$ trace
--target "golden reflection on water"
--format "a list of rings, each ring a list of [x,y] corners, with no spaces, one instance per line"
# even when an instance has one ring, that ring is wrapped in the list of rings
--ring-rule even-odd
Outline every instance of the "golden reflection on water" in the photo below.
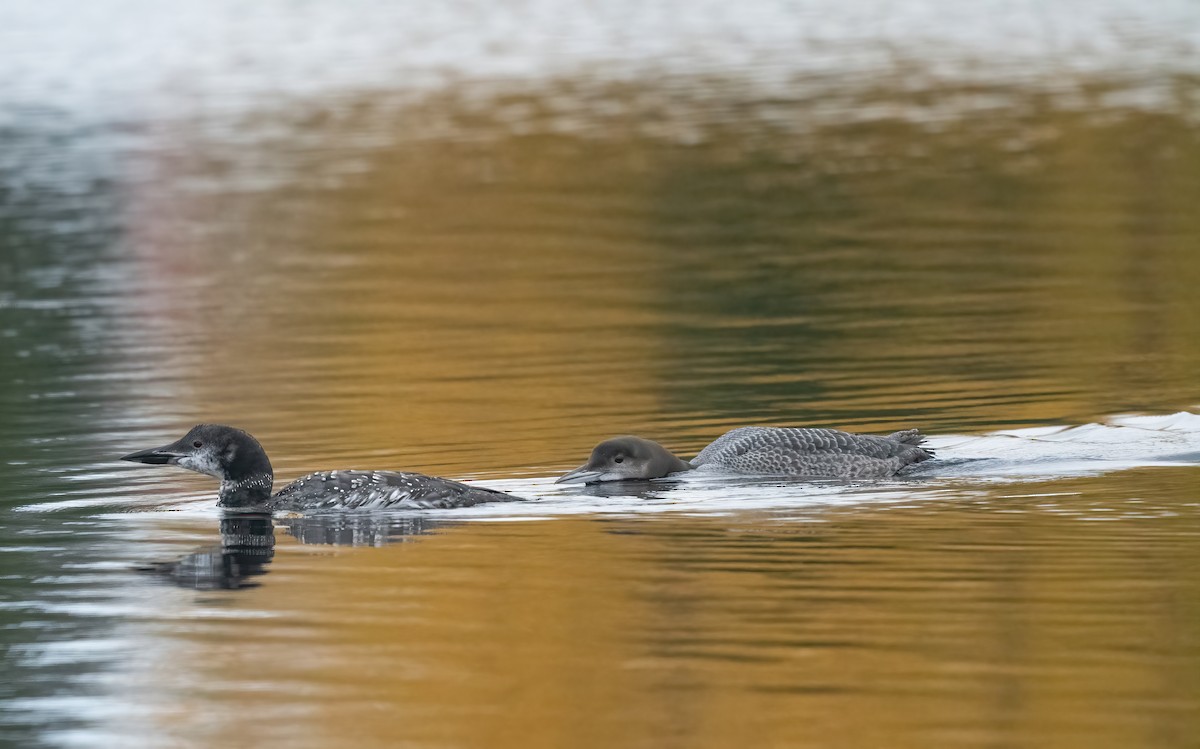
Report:
[[[472,184],[465,195],[460,178],[440,172],[439,165],[469,158],[448,145],[371,153],[372,170],[328,194],[313,195],[305,182],[260,194],[189,198],[188,212],[223,214],[235,228],[265,245],[252,250],[224,237],[172,238],[173,247],[147,246],[155,274],[145,315],[177,304],[190,276],[202,315],[172,321],[161,344],[169,350],[186,341],[203,350],[222,349],[222,357],[199,362],[187,384],[196,415],[239,412],[248,403],[260,414],[288,413],[285,424],[296,425],[306,411],[319,415],[321,437],[419,455],[409,466],[434,470],[527,472],[552,460],[559,434],[546,426],[595,414],[635,426],[654,420],[659,409],[652,370],[658,343],[647,332],[657,320],[644,303],[655,295],[656,264],[646,243],[633,237],[624,220],[589,200],[569,202],[570,216],[556,216],[555,193],[580,189],[569,172],[528,188],[532,196],[512,195],[512,188]],[[145,220],[170,224],[180,220],[151,197]],[[254,279],[255,296],[247,301],[243,279]],[[625,191],[620,201],[638,202],[637,195]],[[363,455],[357,446],[344,454]]]
[[[261,130],[281,116],[295,137],[231,143],[178,126],[165,129],[129,181],[128,242],[138,259],[123,323],[159,387],[130,406],[146,424],[231,421],[263,437],[281,476],[338,466],[406,468],[459,476],[542,475],[578,462],[598,437],[643,432],[687,453],[736,423],[813,423],[882,431],[917,425],[933,431],[979,431],[1008,424],[1077,423],[1122,410],[1170,411],[1194,405],[1198,333],[1200,147],[1187,113],[1065,110],[1032,93],[1005,91],[1009,106],[919,122],[885,118],[835,126],[805,119],[805,104],[774,103],[777,120],[691,122],[682,140],[637,107],[655,92],[635,87],[613,93],[628,109],[598,130],[514,129],[451,101],[431,102],[449,135],[425,141],[404,131],[431,112],[375,109],[369,99],[340,102],[335,113],[262,115]],[[203,605],[209,614],[184,627],[174,618],[137,625],[162,650],[138,682],[153,730],[191,745],[520,746],[1182,746],[1196,733],[1195,472],[1178,470],[1047,482],[1014,494],[974,487],[951,499],[817,512],[464,524],[386,548],[303,547],[284,534],[261,588],[174,600],[181,618]],[[733,94],[722,111],[755,111]]]
[[[511,133],[504,124],[440,101],[458,136],[433,142],[405,138],[406,115],[375,111],[368,102],[343,102],[339,117],[302,120],[300,135],[319,150],[282,142],[255,143],[245,160],[275,167],[251,187],[237,168],[238,149],[174,128],[163,133],[148,173],[169,176],[129,202],[134,249],[147,258],[145,291],[133,299],[137,315],[168,318],[151,348],[179,352],[186,400],[173,403],[198,419],[254,412],[253,424],[283,455],[327,438],[322,454],[336,459],[374,452],[413,468],[455,473],[522,474],[568,465],[599,435],[646,430],[684,450],[698,447],[727,426],[743,423],[814,423],[883,431],[908,426],[980,429],[1015,423],[1080,422],[1123,410],[1187,408],[1194,399],[1200,258],[1192,249],[1200,149],[1186,118],[1125,108],[1098,114],[1059,109],[1037,95],[1008,90],[1012,106],[926,125],[887,120],[832,126],[798,120],[779,131],[751,120],[738,130],[700,123],[697,144],[672,145],[640,131],[637,106],[602,131],[579,135]],[[187,350],[222,353],[189,363]],[[356,145],[363,132],[381,135],[374,144]],[[637,103],[643,91],[616,92]]]
[[[191,745],[244,745],[285,740],[297,746],[679,746],[841,746],[1020,745],[1114,747],[1183,745],[1196,731],[1195,697],[1197,579],[1178,573],[1200,559],[1176,534],[1196,525],[1196,510],[1129,498],[1149,488],[1196,491],[1195,471],[1182,469],[1028,485],[978,498],[723,517],[587,518],[519,523],[471,523],[381,548],[310,547],[281,535],[273,570],[260,587],[208,601],[210,613],[182,629],[176,618],[143,634],[164,641],[170,671],[134,675],[154,686],[159,735],[184,738]],[[181,613],[205,602],[178,601]]]

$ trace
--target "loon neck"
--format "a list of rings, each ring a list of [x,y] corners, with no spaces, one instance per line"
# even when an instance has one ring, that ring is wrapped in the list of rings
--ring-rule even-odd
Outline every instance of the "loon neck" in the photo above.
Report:
[[[696,468],[691,463],[680,458],[672,453],[669,453],[671,461],[667,471],[668,474],[678,472],[694,470]]]
[[[657,449],[646,465],[647,478],[663,477],[672,473],[693,470],[694,466],[682,459],[666,448],[656,445]]]
[[[273,470],[266,453],[256,439],[239,430],[234,430],[234,438],[225,449],[221,468],[222,477],[218,505],[225,507],[250,507],[264,505],[271,498],[273,482]]]
[[[272,473],[268,472],[253,475],[239,479],[226,478],[222,481],[218,495],[218,506],[225,507],[240,507],[257,506],[265,504],[272,497],[273,477]]]

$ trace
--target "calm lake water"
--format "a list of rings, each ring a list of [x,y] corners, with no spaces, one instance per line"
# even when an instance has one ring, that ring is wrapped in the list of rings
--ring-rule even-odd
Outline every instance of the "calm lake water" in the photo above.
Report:
[[[1194,2],[1001,3],[773,2],[295,2],[0,2],[0,744],[25,747],[770,747],[1195,747],[1200,728],[1200,12]],[[207,477],[117,462],[118,455],[172,440],[197,421],[235,423],[262,439],[282,480],[324,468],[404,468],[479,482],[537,500],[525,505],[408,514],[222,518]],[[812,425],[880,433],[918,425],[932,435],[940,460],[880,484],[708,478],[590,489],[552,484],[605,436],[643,433],[689,456],[726,429],[745,424]]]

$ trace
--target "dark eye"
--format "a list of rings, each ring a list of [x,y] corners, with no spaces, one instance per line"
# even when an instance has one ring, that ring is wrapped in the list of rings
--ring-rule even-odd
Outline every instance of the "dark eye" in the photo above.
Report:
[[[198,448],[202,447],[202,441],[198,440],[197,440],[192,443],[194,448]]]
[[[614,458],[614,462],[618,463],[622,463],[625,457],[621,456],[617,456]]]

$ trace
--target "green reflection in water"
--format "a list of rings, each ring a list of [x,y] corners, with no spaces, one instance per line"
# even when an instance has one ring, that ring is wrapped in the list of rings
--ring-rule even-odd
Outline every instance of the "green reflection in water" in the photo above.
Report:
[[[1200,217],[1187,207],[1200,198],[1200,185],[1191,177],[1200,165],[1200,142],[1191,117],[1128,109],[1082,112],[1060,110],[1038,96],[1008,92],[1013,106],[936,123],[876,122],[777,134],[773,141],[739,134],[670,154],[656,195],[662,243],[679,271],[661,276],[668,304],[684,320],[668,329],[669,354],[660,360],[672,407],[682,415],[699,410],[734,423],[741,419],[895,426],[907,420],[954,428],[1089,419],[1126,410],[1186,408],[1194,402],[1195,337],[1200,331],[1200,305],[1193,290],[1200,279],[1200,256],[1194,250]]]

